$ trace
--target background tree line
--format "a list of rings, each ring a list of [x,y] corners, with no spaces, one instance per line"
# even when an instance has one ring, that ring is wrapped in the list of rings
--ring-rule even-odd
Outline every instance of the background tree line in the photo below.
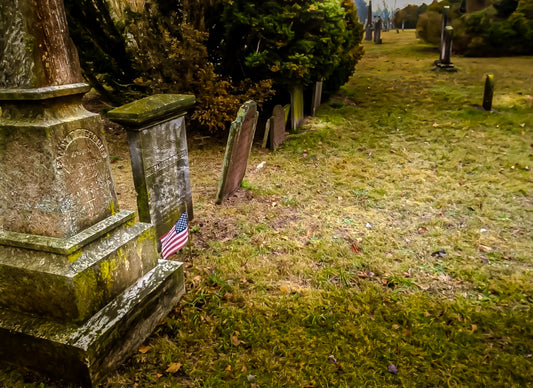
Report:
[[[284,0],[270,1],[248,0],[65,0],[71,35],[78,49],[83,71],[90,84],[104,97],[116,105],[153,93],[191,93],[196,95],[197,103],[190,116],[192,123],[213,132],[224,128],[229,121],[233,120],[240,104],[250,98],[261,104],[271,101],[284,103],[288,88],[297,83],[306,86],[318,81],[325,81],[325,90],[337,90],[354,72],[355,65],[363,53],[361,43],[363,28],[357,18],[357,11],[352,0]]]
[[[428,42],[438,44],[440,40],[440,31],[442,20],[442,14],[444,6],[450,6],[451,24],[454,28],[453,48],[455,52],[469,56],[496,56],[519,55],[533,55],[533,0],[446,0],[435,2],[430,5],[425,13],[420,16],[416,26],[418,36]]]

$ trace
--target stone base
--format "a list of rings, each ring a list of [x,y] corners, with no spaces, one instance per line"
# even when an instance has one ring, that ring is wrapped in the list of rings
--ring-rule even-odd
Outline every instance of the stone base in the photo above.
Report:
[[[454,67],[453,63],[444,63],[439,60],[435,60],[434,63],[435,67],[431,70],[438,70],[450,72],[455,72],[459,71]]]
[[[182,263],[160,260],[155,267],[85,322],[79,326],[68,323],[60,323],[16,312],[0,309],[0,358],[16,365],[23,365],[77,386],[95,386],[106,374],[114,369],[146,339],[160,321],[179,300],[185,291]]]

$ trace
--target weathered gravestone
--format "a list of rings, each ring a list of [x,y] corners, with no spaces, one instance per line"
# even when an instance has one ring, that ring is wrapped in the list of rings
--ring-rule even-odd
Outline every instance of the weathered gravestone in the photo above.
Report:
[[[275,150],[285,139],[286,135],[285,131],[286,125],[284,108],[280,105],[276,105],[273,109],[272,116],[267,120],[264,139],[263,140],[263,148],[265,148],[268,142],[269,149]]]
[[[484,110],[489,111],[493,110],[492,109],[492,105],[494,90],[494,75],[492,74],[487,74],[486,77],[485,84],[484,88],[483,101],[482,105]]]
[[[367,13],[367,17],[365,29],[365,40],[368,41],[372,41],[372,28],[373,30],[372,22],[373,18],[372,11],[372,1],[369,1]]]
[[[446,26],[444,36],[444,45],[442,46],[441,59],[435,61],[434,63],[437,69],[443,70],[451,72],[456,72],[457,70],[451,61],[452,44],[453,34],[454,31],[452,26]]]
[[[222,168],[222,172],[217,193],[217,198],[216,203],[220,203],[234,192],[241,186],[242,180],[245,174],[249,156],[251,149],[256,127],[258,117],[257,106],[254,101],[247,101],[239,109],[236,120],[232,122],[229,132],[225,154]]]
[[[448,26],[449,12],[450,8],[449,6],[445,6],[443,7],[442,18],[441,30],[440,47],[440,56],[439,60],[442,62],[444,59],[444,47],[446,28]]]
[[[125,126],[128,136],[133,175],[137,198],[138,212],[140,221],[154,224],[158,238],[167,233],[186,209],[190,221],[193,217],[192,197],[191,193],[185,119],[186,110],[195,103],[194,95],[161,94],[144,98],[111,110],[107,114],[108,118]]]
[[[322,95],[323,81],[319,81],[315,83],[315,86],[313,90],[313,97],[311,109],[311,114],[313,117],[316,113],[321,104],[321,99]]]
[[[79,385],[93,385],[138,347],[160,320],[177,302],[184,292],[183,271],[180,263],[158,260],[154,227],[145,223],[135,223],[133,212],[118,210],[107,149],[99,116],[86,111],[81,104],[81,96],[89,89],[82,81],[81,72],[74,47],[70,41],[62,0],[20,0],[0,2],[0,221],[0,358],[18,365],[24,365]]]
[[[381,17],[378,17],[376,22],[374,24],[374,42],[378,44],[382,44],[381,34],[382,26],[382,21]]]
[[[304,119],[304,105],[303,86],[299,85],[298,86],[294,86],[291,90],[291,129],[295,130],[301,127],[303,123]]]

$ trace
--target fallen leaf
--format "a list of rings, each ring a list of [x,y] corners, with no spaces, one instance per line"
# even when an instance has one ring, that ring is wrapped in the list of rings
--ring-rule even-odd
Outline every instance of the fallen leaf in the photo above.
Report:
[[[244,364],[241,369],[241,372],[246,372],[247,370],[246,366]]]
[[[492,251],[492,248],[488,246],[482,245],[480,243],[479,248],[479,250],[482,252],[487,253]]]
[[[231,371],[232,368],[231,365],[229,365],[224,369],[227,371]]]
[[[285,286],[280,286],[280,288],[279,288],[282,293],[286,293],[288,292],[288,288]]]
[[[152,347],[153,346],[145,345],[147,346],[143,346],[139,348],[139,352],[143,354],[147,353]]]
[[[425,227],[420,227],[417,232],[419,233],[417,234],[423,234],[427,232],[429,230]]]
[[[402,334],[407,337],[411,336],[412,335],[412,331],[409,329],[406,328],[402,330]]]
[[[237,336],[232,336],[231,338],[231,342],[234,346],[238,346],[242,343],[241,342],[238,338]]]
[[[387,369],[389,370],[387,371],[393,374],[397,374],[398,372],[398,371],[397,367],[393,364],[389,364]]]
[[[175,373],[181,368],[182,364],[178,362],[174,363],[170,363],[167,369],[166,368],[166,372],[171,373]]]
[[[360,249],[356,243],[355,242],[351,244],[351,248],[354,253],[359,253],[360,251]]]

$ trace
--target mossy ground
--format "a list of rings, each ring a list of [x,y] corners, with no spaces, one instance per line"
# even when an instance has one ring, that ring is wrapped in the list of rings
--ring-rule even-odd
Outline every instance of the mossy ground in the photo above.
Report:
[[[383,32],[383,46],[365,42],[366,53],[349,83],[273,153],[254,146],[242,191],[221,206],[214,203],[225,144],[198,145],[191,138],[190,163],[195,212],[190,246],[174,258],[186,262],[188,293],[138,352],[107,380],[105,387],[139,386],[178,387],[247,387],[526,386],[533,381],[533,234],[531,169],[533,165],[533,57],[505,58],[452,58],[458,73],[432,72],[432,63],[439,53],[415,40],[413,32]],[[492,113],[480,110],[485,73],[494,73],[496,86]],[[22,385],[23,377],[15,371],[3,371],[0,380]]]

